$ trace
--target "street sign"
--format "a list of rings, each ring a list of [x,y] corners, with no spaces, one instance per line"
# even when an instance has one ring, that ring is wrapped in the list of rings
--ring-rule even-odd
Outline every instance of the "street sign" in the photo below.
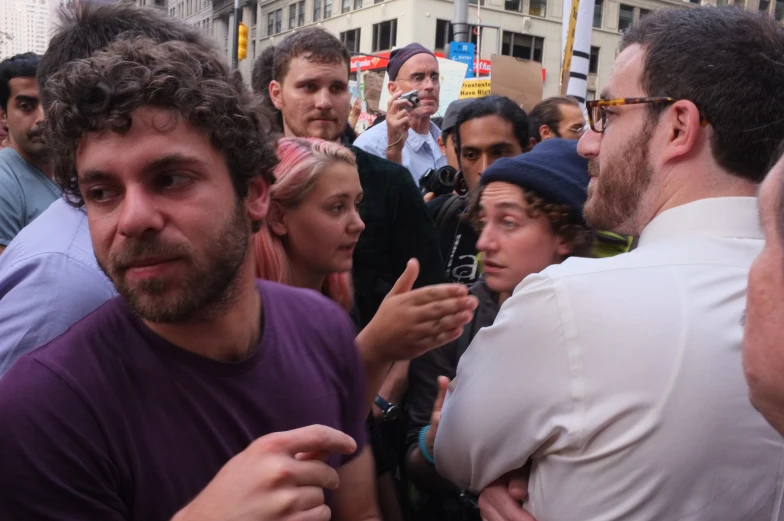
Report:
[[[475,44],[466,42],[458,42],[452,41],[450,45],[449,59],[467,64],[466,78],[474,78]]]

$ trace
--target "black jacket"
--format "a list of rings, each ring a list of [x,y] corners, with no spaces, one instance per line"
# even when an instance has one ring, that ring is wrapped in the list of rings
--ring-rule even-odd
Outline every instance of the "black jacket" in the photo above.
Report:
[[[355,298],[355,310],[359,328],[364,327],[374,316],[381,302],[404,270],[409,259],[416,258],[420,264],[420,274],[416,282],[416,287],[445,282],[443,262],[439,251],[437,234],[422,197],[411,175],[405,167],[368,153],[355,147],[350,147],[356,156],[359,175],[364,197],[359,211],[365,226],[354,253],[352,270]]]
[[[429,352],[412,361],[409,367],[409,385],[406,406],[408,417],[408,430],[406,438],[406,446],[410,449],[412,445],[417,444],[420,430],[426,425],[430,424],[432,410],[438,391],[438,376],[447,376],[451,381],[455,376],[459,359],[469,346],[480,329],[492,325],[499,311],[498,296],[487,287],[483,277],[468,290],[479,299],[479,304],[471,322],[465,326],[463,333],[457,340]]]

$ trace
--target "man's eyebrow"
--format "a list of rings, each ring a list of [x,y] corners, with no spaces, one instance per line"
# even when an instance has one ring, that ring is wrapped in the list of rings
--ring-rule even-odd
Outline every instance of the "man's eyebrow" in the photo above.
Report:
[[[608,89],[605,89],[601,91],[600,98],[604,100],[615,99],[614,97]]]
[[[39,101],[39,97],[35,96],[31,96],[19,94],[20,95],[16,95],[14,99],[17,103],[22,102],[38,103]]]
[[[200,162],[196,158],[178,153],[174,153],[151,161],[145,165],[144,170],[147,172],[161,170],[173,166],[187,166]],[[79,183],[86,183],[107,181],[113,179],[115,175],[104,170],[98,169],[88,169],[78,176]]]

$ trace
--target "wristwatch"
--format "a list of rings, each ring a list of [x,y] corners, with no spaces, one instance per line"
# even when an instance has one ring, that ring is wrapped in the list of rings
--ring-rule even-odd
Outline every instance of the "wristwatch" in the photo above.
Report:
[[[393,421],[397,420],[400,416],[401,411],[399,407],[392,403],[377,395],[374,402],[377,407],[382,411],[382,417],[385,422]]]

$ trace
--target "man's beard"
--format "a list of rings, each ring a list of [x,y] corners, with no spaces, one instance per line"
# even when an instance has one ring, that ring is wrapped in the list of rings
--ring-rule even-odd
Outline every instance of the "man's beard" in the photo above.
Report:
[[[191,246],[183,243],[163,243],[158,236],[148,236],[126,241],[121,250],[110,253],[108,267],[99,261],[101,268],[113,282],[118,293],[128,304],[132,311],[143,320],[155,323],[181,323],[196,319],[204,320],[224,313],[238,300],[238,272],[247,254],[250,234],[250,223],[244,214],[243,204],[238,200],[232,215],[208,246],[207,252],[196,253]],[[151,257],[178,258],[186,271],[182,278],[168,281],[165,277],[129,282],[125,279],[126,267],[134,261]]]
[[[653,125],[647,122],[637,136],[630,141],[622,152],[603,159],[604,169],[600,174],[599,160],[593,159],[589,161],[588,170],[596,179],[588,188],[588,198],[584,208],[584,216],[587,223],[595,229],[635,235],[640,232],[634,228],[634,217],[651,182],[652,176],[648,150],[650,138],[653,132]]]

